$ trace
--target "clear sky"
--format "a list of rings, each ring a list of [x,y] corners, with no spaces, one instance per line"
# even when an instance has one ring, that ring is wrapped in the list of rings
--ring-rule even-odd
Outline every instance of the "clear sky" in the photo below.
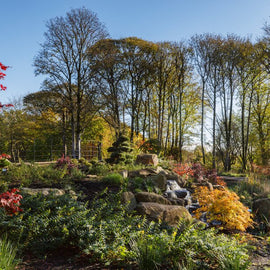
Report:
[[[43,35],[46,30],[46,21],[57,16],[65,16],[66,12],[73,8],[85,7],[97,13],[98,17],[106,26],[112,38],[120,38],[134,36],[151,41],[175,41],[186,40],[195,34],[210,33],[226,34],[233,33],[244,37],[249,36],[254,40],[263,34],[262,28],[265,22],[270,23],[270,0],[0,0],[0,62],[11,67],[6,72],[7,76],[1,83],[8,87],[6,92],[0,91],[0,102],[5,103],[39,90],[43,77],[34,77],[33,59],[39,50],[43,40]]]

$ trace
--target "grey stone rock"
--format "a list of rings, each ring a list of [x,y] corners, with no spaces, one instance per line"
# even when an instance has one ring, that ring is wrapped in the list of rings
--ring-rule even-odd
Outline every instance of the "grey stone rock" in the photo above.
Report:
[[[185,206],[185,200],[184,199],[176,198],[168,198],[168,199],[171,203],[172,205],[176,205]]]
[[[39,193],[40,193],[45,196],[47,196],[52,193],[53,195],[57,196],[61,196],[65,194],[66,193],[65,190],[52,188],[38,188],[34,189],[30,188],[22,188],[21,190],[26,193],[30,195],[35,195]]]
[[[138,203],[139,202],[152,202],[160,204],[170,205],[172,203],[169,200],[160,195],[155,193],[144,192],[140,192],[136,194],[135,193],[135,197]]]
[[[163,205],[156,203],[147,202],[143,202],[139,204],[138,204],[136,209],[139,215],[146,215],[149,219],[157,221],[161,220],[162,221],[172,226],[177,226],[180,219],[192,220],[192,218],[190,214],[186,208],[182,206],[174,205]]]
[[[151,178],[150,178],[154,185],[158,187],[161,191],[165,191],[166,189],[167,180],[165,175],[163,174],[157,174],[159,175],[151,176]]]
[[[137,206],[137,202],[135,197],[133,193],[131,192],[123,192],[122,196],[122,200],[121,200],[123,204],[128,204],[128,209],[129,211],[133,211],[136,207]]]
[[[136,161],[137,164],[151,165],[156,166],[158,165],[158,158],[156,154],[141,154],[137,156]]]
[[[188,191],[186,190],[174,190],[175,193],[178,198],[184,198],[188,195]]]

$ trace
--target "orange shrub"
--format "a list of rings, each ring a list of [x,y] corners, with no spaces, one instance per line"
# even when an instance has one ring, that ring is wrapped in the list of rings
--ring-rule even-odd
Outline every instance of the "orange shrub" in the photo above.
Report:
[[[245,231],[249,227],[253,225],[252,216],[247,207],[242,204],[239,200],[239,198],[236,193],[233,192],[226,189],[223,190],[215,189],[211,191],[206,187],[198,187],[195,191],[194,195],[198,200],[201,207],[197,209],[195,214],[198,219],[203,212],[207,212],[207,221],[210,222],[214,220],[221,222],[220,229],[235,230]]]

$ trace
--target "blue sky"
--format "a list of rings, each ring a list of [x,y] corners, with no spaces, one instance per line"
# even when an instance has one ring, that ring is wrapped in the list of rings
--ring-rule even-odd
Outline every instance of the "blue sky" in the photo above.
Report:
[[[0,102],[5,103],[39,90],[43,77],[34,77],[33,58],[41,48],[39,44],[43,42],[43,35],[46,30],[46,21],[57,16],[65,16],[66,12],[73,8],[85,7],[97,13],[98,17],[106,26],[112,38],[121,38],[129,36],[136,36],[151,41],[175,41],[186,40],[195,34],[210,33],[226,34],[233,33],[242,36],[251,36],[254,41],[263,34],[262,28],[265,22],[270,22],[270,0],[264,0],[45,0],[0,0],[1,31],[0,38],[0,62],[11,67],[6,72],[7,76],[1,83],[7,86],[7,92],[0,92]]]

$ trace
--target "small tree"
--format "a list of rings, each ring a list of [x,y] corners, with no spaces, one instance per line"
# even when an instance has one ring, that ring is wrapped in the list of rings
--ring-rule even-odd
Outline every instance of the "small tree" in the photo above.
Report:
[[[251,214],[248,210],[248,208],[241,203],[237,194],[233,192],[226,188],[221,190],[218,189],[210,190],[206,187],[198,187],[195,191],[194,195],[198,200],[200,204],[200,208],[196,210],[196,217],[199,218],[202,214],[206,212],[206,217],[208,222],[215,221],[221,222],[220,229],[235,230],[245,231],[249,227],[251,227],[253,223]]]
[[[108,152],[111,152],[111,156],[106,161],[109,163],[114,164],[123,163],[128,164],[132,163],[132,154],[131,156],[132,149],[131,144],[128,137],[124,136],[125,135],[120,135],[118,138],[108,150]]]

